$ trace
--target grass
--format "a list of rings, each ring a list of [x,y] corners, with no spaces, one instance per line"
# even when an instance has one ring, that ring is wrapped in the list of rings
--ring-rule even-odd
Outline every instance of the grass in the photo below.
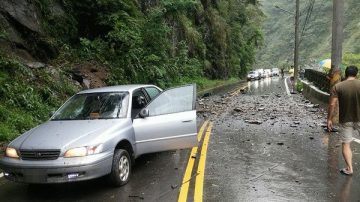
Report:
[[[237,83],[241,81],[239,78],[231,78],[228,80],[211,80],[203,78],[196,80],[198,86],[197,91],[200,92],[206,91],[217,87],[233,84]]]
[[[183,78],[180,80],[174,82],[168,87],[174,87],[183,85],[188,84],[196,84],[197,86],[197,92],[201,92],[205,91],[222,86],[233,84],[237,83],[241,81],[241,79],[233,77],[227,80],[213,80],[206,78],[202,77],[198,77],[196,78]]]

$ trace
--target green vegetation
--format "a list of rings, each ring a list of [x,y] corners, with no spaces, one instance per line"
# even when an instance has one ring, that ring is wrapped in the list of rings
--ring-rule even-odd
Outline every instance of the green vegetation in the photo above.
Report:
[[[238,83],[240,81],[239,79],[234,77],[227,80],[212,80],[204,78],[200,78],[195,81],[197,81],[196,83],[198,88],[197,90],[199,94],[199,92],[203,92],[205,91],[216,87],[229,85]]]
[[[271,65],[278,65],[287,64],[288,67],[293,64],[294,32],[294,16],[275,7],[276,6],[291,12],[295,10],[295,1],[283,0],[276,0],[274,1],[262,1],[262,9],[267,17],[263,27],[265,38],[264,45],[257,55],[257,66],[264,67]],[[300,18],[300,59],[300,66],[309,65],[317,65],[322,59],[330,58],[331,48],[332,11],[332,1],[311,1],[300,1],[300,13],[302,14]],[[360,50],[360,35],[359,22],[360,14],[358,11],[358,0],[349,0],[345,2],[345,15],[344,42],[343,46],[344,50],[344,64],[358,64],[360,63],[348,58],[356,57]],[[314,2],[313,7],[310,7],[312,2]]]
[[[360,68],[360,54],[356,54],[347,52],[343,54],[343,58],[342,65],[340,67],[342,77],[346,76],[345,75],[345,71],[346,67],[350,65],[354,65]],[[328,74],[330,70],[329,68],[324,68],[323,66],[322,71],[327,74]],[[358,78],[360,78],[360,74],[359,73]]]
[[[7,141],[12,139],[34,126],[49,118],[49,113],[59,107],[61,103],[69,95],[74,93],[77,89],[73,87],[69,80],[62,75],[55,72],[47,72],[51,69],[32,70],[24,66],[15,60],[7,58],[0,54],[0,141]]]
[[[135,83],[153,83],[163,88],[186,83],[197,83],[200,90],[216,85],[235,82],[249,70],[255,61],[255,50],[262,43],[261,24],[263,16],[257,1],[241,1],[233,0],[221,1],[177,0],[144,1],[122,0],[82,0],[78,1],[56,0],[33,0],[40,13],[41,23],[44,32],[39,35],[24,35],[32,48],[29,52],[36,58],[41,58],[54,68],[30,69],[4,53],[0,53],[0,140],[10,140],[39,123],[49,118],[49,113],[58,107],[67,98],[79,89],[70,81],[68,73],[76,65],[94,61],[100,66],[106,68],[109,74],[107,85]],[[6,33],[1,31],[0,38],[6,38]]]
[[[358,67],[359,69],[360,67],[360,53],[356,54],[352,53],[345,53],[343,59],[343,64],[345,67],[350,65],[354,65]]]
[[[163,87],[190,81],[195,81],[200,78],[221,79],[243,76],[255,61],[255,50],[262,40],[260,28],[262,17],[262,13],[258,7],[256,1],[240,2],[234,0],[214,2],[187,0],[163,0],[156,2],[137,2],[130,0],[121,1],[113,0],[105,1],[99,0],[65,1],[66,17],[61,19],[50,14],[47,1],[37,0],[45,17],[44,24],[49,36],[49,40],[57,44],[64,44],[69,50],[65,54],[70,52],[74,60],[96,60],[107,66],[111,72],[111,76],[107,82],[109,85],[129,83],[153,83]],[[67,57],[61,57],[67,61]]]
[[[296,91],[298,92],[302,92],[303,90],[303,83],[301,81],[297,80],[296,85]]]

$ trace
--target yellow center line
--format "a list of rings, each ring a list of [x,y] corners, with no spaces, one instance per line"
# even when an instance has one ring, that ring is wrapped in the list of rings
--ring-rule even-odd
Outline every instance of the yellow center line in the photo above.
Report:
[[[198,147],[193,147],[190,154],[189,159],[185,172],[183,179],[182,184],[179,195],[178,202],[186,202],[187,200],[188,192],[190,181],[192,177],[192,172],[196,158],[194,158],[197,154]],[[200,129],[197,136],[198,142],[201,140],[203,132],[208,124],[208,120],[207,122],[206,120]]]
[[[231,91],[230,95],[233,96],[239,93],[240,92],[242,91],[240,90],[245,90],[247,87],[247,85],[244,85],[236,89],[232,92]]]
[[[207,126],[209,122],[207,119],[203,124],[198,133],[197,138],[197,139],[199,143],[202,137],[203,132]]]
[[[205,166],[206,161],[208,144],[210,137],[211,132],[213,124],[211,122],[205,134],[205,135],[201,150],[201,153],[198,166],[197,173],[198,174],[196,177],[195,186],[194,201],[197,202],[202,202],[203,200],[203,186],[204,182]]]

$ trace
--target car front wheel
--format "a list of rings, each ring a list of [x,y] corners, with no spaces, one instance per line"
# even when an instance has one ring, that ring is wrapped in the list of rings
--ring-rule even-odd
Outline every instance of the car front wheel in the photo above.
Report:
[[[126,184],[129,180],[129,179],[131,172],[131,161],[129,153],[125,150],[121,149],[117,149],[114,153],[112,168],[111,172],[109,176],[110,183],[115,186],[121,186]]]

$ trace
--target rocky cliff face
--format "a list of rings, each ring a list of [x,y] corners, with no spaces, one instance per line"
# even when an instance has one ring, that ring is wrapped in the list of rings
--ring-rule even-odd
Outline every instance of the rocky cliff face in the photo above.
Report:
[[[9,54],[15,55],[26,61],[31,61],[40,60],[47,61],[47,60],[55,57],[58,53],[57,49],[46,40],[47,37],[42,26],[42,14],[35,1],[23,0],[2,0],[0,3],[0,26],[3,36],[0,40],[0,49]],[[57,2],[51,1],[53,5],[51,10],[56,15],[63,15],[62,5]]]
[[[0,51],[11,57],[17,58],[29,68],[33,69],[46,68],[55,68],[48,64],[47,63],[48,61],[55,58],[59,53],[58,47],[51,42],[55,40],[46,29],[46,23],[47,23],[44,12],[48,18],[50,16],[54,19],[58,19],[66,16],[62,3],[56,0],[46,1],[46,13],[40,9],[44,6],[44,1],[40,5],[38,1],[32,0],[0,0]],[[69,73],[76,84],[83,88],[91,88],[105,86],[105,81],[107,77],[107,73],[105,69],[95,62],[86,62],[79,64],[74,64]]]

